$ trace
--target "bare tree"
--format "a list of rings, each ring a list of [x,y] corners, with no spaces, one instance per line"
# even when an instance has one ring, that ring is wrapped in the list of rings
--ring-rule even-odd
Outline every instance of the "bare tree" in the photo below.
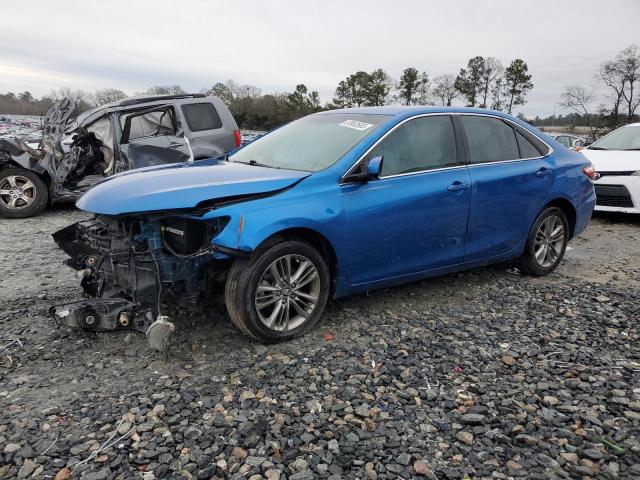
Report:
[[[112,88],[106,88],[104,89],[96,90],[93,94],[89,95],[90,100],[92,105],[96,107],[127,98],[127,95],[122,91],[118,89]]]
[[[609,61],[600,65],[600,67],[596,75],[597,79],[612,90],[611,97],[613,104],[611,110],[611,120],[613,126],[617,125],[619,116],[620,105],[624,96],[625,87],[627,82],[626,77],[617,61]]]
[[[481,89],[482,101],[480,105],[481,108],[487,108],[487,100],[495,85],[495,82],[501,78],[504,72],[504,68],[500,61],[493,57],[488,57],[484,59],[484,68],[482,72],[482,82]]]
[[[592,92],[588,91],[582,86],[576,84],[567,86],[562,94],[562,100],[561,105],[585,116],[588,120],[592,137],[595,138],[595,133],[592,118],[592,104],[595,98]]]
[[[626,83],[623,92],[623,96],[627,104],[627,110],[628,122],[632,122],[637,108],[640,103],[640,95],[637,94],[636,88],[640,88],[640,55],[637,45],[631,45],[620,52],[616,59],[616,63],[621,71]]]
[[[183,95],[187,93],[181,86],[177,85],[168,85],[166,86],[153,86],[148,88],[146,93],[152,95]]]
[[[447,74],[436,77],[433,81],[433,88],[431,92],[432,96],[436,98],[442,106],[451,106],[453,100],[461,94],[455,86],[455,76],[452,74]]]

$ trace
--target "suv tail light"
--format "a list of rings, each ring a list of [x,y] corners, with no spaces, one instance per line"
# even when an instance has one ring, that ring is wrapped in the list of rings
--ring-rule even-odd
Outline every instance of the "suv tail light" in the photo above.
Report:
[[[593,165],[588,165],[582,169],[583,173],[587,176],[593,181],[598,179],[600,176]]]
[[[236,129],[235,131],[234,129],[234,135],[235,145],[236,147],[240,147],[241,145],[241,134],[240,130]]]

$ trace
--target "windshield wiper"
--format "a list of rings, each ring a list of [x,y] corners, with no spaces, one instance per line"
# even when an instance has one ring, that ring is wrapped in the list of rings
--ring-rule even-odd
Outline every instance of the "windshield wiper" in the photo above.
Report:
[[[247,164],[253,166],[259,166],[264,167],[277,169],[281,169],[281,167],[274,166],[258,162],[259,161],[254,160],[250,160]],[[241,162],[239,163],[243,163],[245,162]]]
[[[588,149],[593,150],[610,150],[605,148],[600,147],[596,147],[598,146],[594,147],[588,147]]]
[[[622,151],[640,151],[640,148],[630,148],[629,149],[625,149]]]

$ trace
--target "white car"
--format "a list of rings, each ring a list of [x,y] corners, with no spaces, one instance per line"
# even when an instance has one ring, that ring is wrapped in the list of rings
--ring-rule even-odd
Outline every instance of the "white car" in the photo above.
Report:
[[[619,128],[600,139],[588,147],[580,150],[585,157],[590,160],[599,175],[598,179],[594,181],[596,196],[596,203],[595,210],[604,211],[613,211],[640,214],[640,123],[634,123]]]
[[[568,148],[574,148],[583,147],[586,143],[585,139],[574,135],[559,133],[550,133],[549,135],[555,140],[563,145]]]

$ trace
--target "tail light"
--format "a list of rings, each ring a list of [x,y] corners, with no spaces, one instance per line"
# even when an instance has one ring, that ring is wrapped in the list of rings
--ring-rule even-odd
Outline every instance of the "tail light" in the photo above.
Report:
[[[588,165],[582,169],[583,173],[587,176],[593,181],[598,179],[600,176],[593,165]]]
[[[241,133],[240,130],[236,129],[235,131],[234,129],[234,134],[235,146],[240,148],[242,139],[241,137]]]

